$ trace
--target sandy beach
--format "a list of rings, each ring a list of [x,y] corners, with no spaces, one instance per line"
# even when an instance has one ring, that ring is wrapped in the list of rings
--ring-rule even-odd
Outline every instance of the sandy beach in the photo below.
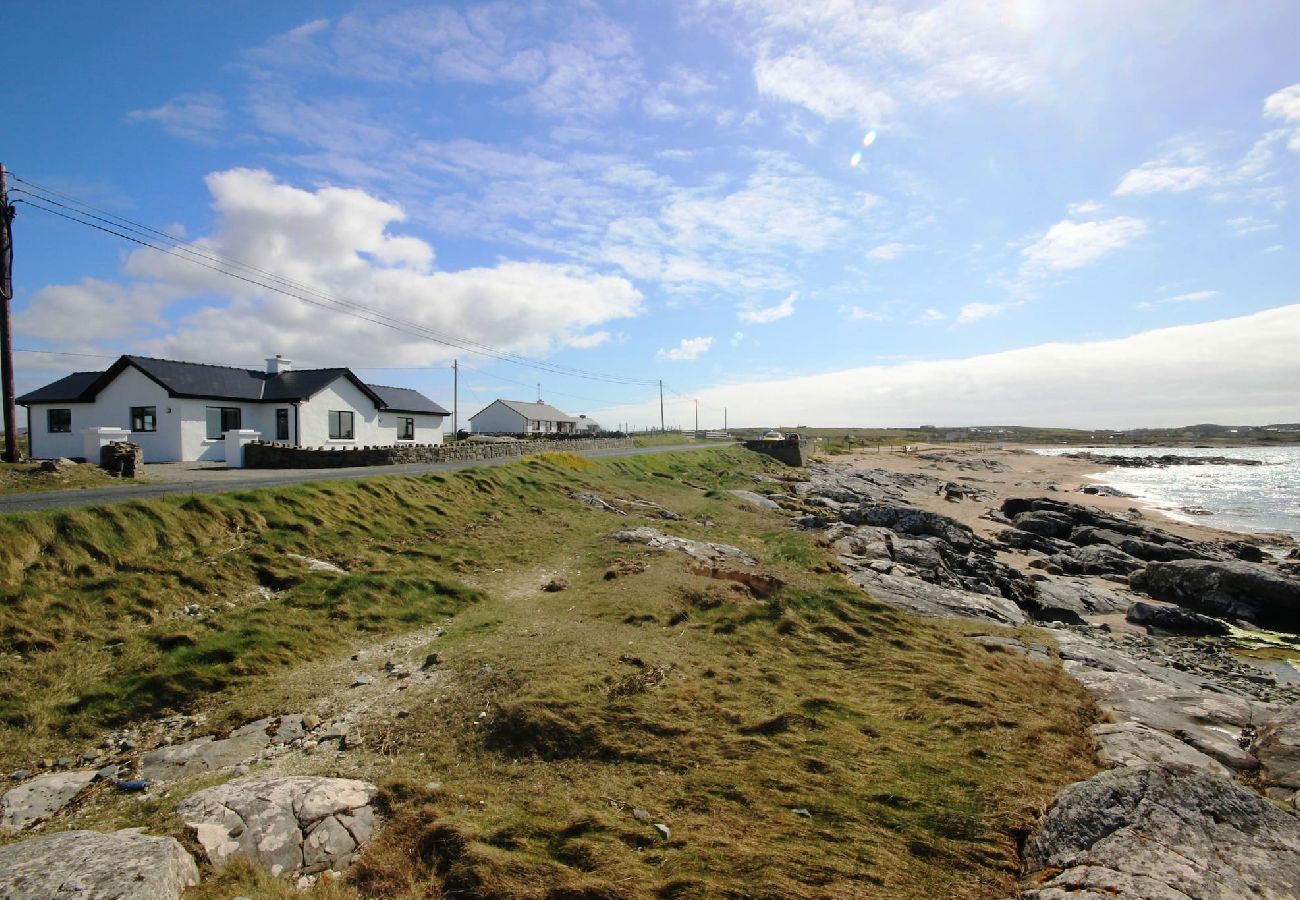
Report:
[[[861,451],[851,456],[835,457],[862,469],[881,469],[902,474],[921,474],[988,491],[996,497],[988,502],[953,502],[940,495],[914,497],[916,505],[961,521],[984,537],[1004,528],[1004,524],[981,517],[1005,498],[1049,496],[1128,517],[1140,517],[1145,523],[1188,539],[1202,541],[1243,541],[1256,544],[1287,546],[1295,543],[1284,535],[1262,534],[1252,535],[1218,529],[1169,517],[1164,511],[1134,498],[1081,493],[1080,488],[1097,482],[1095,477],[1103,466],[1097,462],[1037,454],[1027,447],[975,448],[922,447],[911,452],[887,452]]]

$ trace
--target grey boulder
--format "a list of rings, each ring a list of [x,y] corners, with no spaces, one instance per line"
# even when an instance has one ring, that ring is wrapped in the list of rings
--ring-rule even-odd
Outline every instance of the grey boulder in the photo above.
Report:
[[[96,778],[95,770],[74,771],[54,773],[33,778],[11,789],[0,798],[0,829],[15,831],[49,818],[73,801],[78,794]]]
[[[1036,899],[1110,896],[1218,900],[1246,897],[1293,898],[1300,881],[1300,820],[1229,780],[1204,774],[1176,774],[1158,767],[1112,769],[1062,790],[1025,849],[1030,886],[1021,896]]]
[[[752,491],[740,490],[732,490],[728,492],[745,502],[759,508],[773,510],[780,510],[779,504],[767,497]]]
[[[1156,633],[1163,633],[1187,635],[1227,636],[1230,632],[1229,626],[1223,621],[1176,607],[1160,606],[1139,601],[1133,603],[1128,609],[1125,617],[1128,622],[1144,626]]]
[[[1074,616],[1080,619],[1087,616],[1113,613],[1125,609],[1129,604],[1129,600],[1113,591],[1095,585],[1084,579],[1059,576],[1046,576],[1036,581],[1038,608],[1035,613],[1036,617],[1043,619],[1063,619],[1070,622]]]
[[[370,837],[377,821],[371,803],[378,789],[373,784],[357,780],[309,776],[253,777],[239,779],[196,793],[179,804],[175,810],[191,830],[214,868],[220,868],[235,856],[246,857],[276,876],[311,875],[327,870],[343,871]]]
[[[850,580],[876,599],[912,614],[928,617],[958,617],[1015,626],[1023,625],[1027,621],[1025,615],[1016,604],[1000,595],[980,593],[936,585],[914,578],[883,573],[867,568],[854,571],[850,574]]]
[[[69,831],[36,838],[0,847],[0,898],[7,900],[46,900],[50,898],[83,898],[87,900],[169,900],[180,897],[185,888],[199,883],[199,872],[194,860],[175,839],[141,834],[137,828],[106,834],[90,831]]]
[[[1265,566],[1238,561],[1175,560],[1166,562],[1154,562],[1130,576],[1130,586],[1153,597],[1212,615],[1249,620],[1263,627],[1300,633],[1300,579],[1284,576]]]

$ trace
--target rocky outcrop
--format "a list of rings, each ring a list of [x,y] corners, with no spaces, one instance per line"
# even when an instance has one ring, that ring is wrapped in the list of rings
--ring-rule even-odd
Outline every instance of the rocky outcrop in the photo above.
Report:
[[[185,888],[199,883],[199,871],[191,855],[175,839],[141,834],[137,828],[106,834],[90,831],[69,831],[36,838],[0,847],[0,896],[8,900],[47,900],[51,898],[86,898],[90,900],[172,900],[180,897]]]
[[[857,509],[846,513],[842,518],[852,524],[885,527],[898,534],[939,538],[959,553],[965,553],[972,549],[974,537],[970,528],[946,516],[908,506],[889,506],[865,504]]]
[[[1300,790],[1300,702],[1289,706],[1262,728],[1252,748],[1260,762],[1262,778],[1265,784],[1271,787]]]
[[[50,817],[72,802],[79,793],[95,780],[95,770],[83,770],[48,774],[35,777],[7,791],[0,799],[0,829],[15,831],[22,829]]]
[[[1300,579],[1286,576],[1264,566],[1241,561],[1175,560],[1152,563],[1130,577],[1130,586],[1155,598],[1217,616],[1247,620],[1263,627],[1300,633]]]
[[[172,781],[244,762],[274,743],[287,743],[303,736],[304,732],[301,715],[288,715],[281,717],[266,718],[248,724],[232,732],[228,737],[219,739],[211,735],[198,738],[179,745],[164,747],[142,754],[140,772],[143,779],[159,782]]]
[[[1128,599],[1115,592],[1096,585],[1084,579],[1056,576],[1038,576],[1035,580],[1037,591],[1037,608],[1034,613],[1035,618],[1041,621],[1065,621],[1081,624],[1086,616],[1108,614],[1126,609],[1130,603]]]
[[[1231,632],[1229,626],[1223,621],[1176,607],[1162,606],[1136,601],[1126,610],[1126,620],[1131,623],[1144,626],[1156,633],[1172,634],[1225,636]]]
[[[242,778],[196,793],[175,808],[215,868],[220,868],[237,855],[248,858],[276,876],[310,875],[328,870],[343,871],[360,848],[369,840],[377,820],[371,802],[378,790],[372,783],[349,779],[297,776]]]
[[[883,573],[868,568],[850,573],[850,579],[874,598],[910,613],[928,617],[950,617],[975,619],[1005,625],[1018,626],[1027,623],[1027,617],[1017,605],[998,594],[987,594],[933,585],[917,578]]]
[[[1249,743],[1252,728],[1272,717],[1271,707],[1212,684],[1194,674],[1134,658],[1120,650],[1071,632],[1056,632],[1063,668],[1084,686],[1095,702],[1117,722],[1134,722],[1175,737],[1192,748],[1237,771],[1252,771],[1259,766],[1257,758],[1242,748]]]
[[[771,510],[778,510],[781,508],[779,504],[770,498],[756,492],[743,490],[731,490],[728,493],[756,507]]]
[[[1100,454],[1085,452],[1063,454],[1067,458],[1085,460],[1111,467],[1136,468],[1154,468],[1174,466],[1218,465],[1258,466],[1264,464],[1260,460],[1226,457],[1221,455],[1211,456],[1189,456],[1170,454],[1138,456],[1126,455]]]
[[[1179,775],[1159,767],[1112,769],[1062,790],[1024,851],[1030,876],[1023,897],[1043,900],[1074,897],[1219,898],[1293,898],[1300,881],[1300,820],[1225,778],[1196,773]]]

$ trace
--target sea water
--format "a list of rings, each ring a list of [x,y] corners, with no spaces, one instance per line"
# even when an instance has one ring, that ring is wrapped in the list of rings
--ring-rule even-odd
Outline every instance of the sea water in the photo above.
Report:
[[[1145,468],[1111,468],[1091,476],[1095,482],[1112,486],[1179,520],[1242,533],[1282,533],[1300,540],[1300,446],[1191,448],[1183,447],[1107,447],[1044,448],[1034,451],[1046,455],[1088,452],[1104,455],[1139,456],[1218,456],[1262,461],[1263,465],[1181,465]]]

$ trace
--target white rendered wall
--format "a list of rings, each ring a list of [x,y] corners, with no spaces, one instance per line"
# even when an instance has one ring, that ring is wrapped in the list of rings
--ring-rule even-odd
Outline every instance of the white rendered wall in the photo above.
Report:
[[[368,442],[373,446],[417,444],[428,444],[439,445],[443,443],[443,423],[445,416],[437,415],[384,411],[378,415],[378,439]],[[398,440],[400,418],[414,418],[414,438],[410,440]]]
[[[93,404],[54,403],[29,406],[28,434],[29,440],[29,456],[37,459],[82,457],[84,450],[84,430],[90,427],[94,409]],[[67,433],[48,433],[48,414],[49,409],[69,409],[71,413],[71,431]]]
[[[179,401],[180,416],[181,455],[176,458],[187,461],[225,461],[225,438],[207,439],[207,407],[235,407],[241,410],[241,428],[254,429],[265,437],[266,431],[262,426],[265,410],[262,404],[218,399],[187,399]]]
[[[395,426],[383,430],[379,424],[379,412],[371,399],[346,378],[341,377],[306,401],[301,402],[301,445],[305,447],[354,447],[370,445],[390,445],[395,443]],[[329,434],[329,411],[349,411],[353,413],[353,439],[330,439]]]
[[[181,458],[180,432],[181,424],[179,401],[169,397],[165,389],[133,367],[127,367],[99,393],[94,404],[96,421],[86,423],[86,427],[111,426],[131,429],[131,406],[155,406],[156,418],[156,432],[132,432],[127,439],[142,447],[144,463],[175,461]]]
[[[470,419],[473,433],[486,434],[496,433],[511,434],[524,433],[528,427],[528,419],[499,402],[495,402]]]

